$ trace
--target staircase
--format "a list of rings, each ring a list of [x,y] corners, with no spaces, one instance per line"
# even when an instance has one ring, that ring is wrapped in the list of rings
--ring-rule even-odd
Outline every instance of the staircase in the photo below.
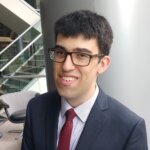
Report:
[[[45,63],[43,46],[42,39],[42,35],[40,31],[40,21],[37,22],[37,23],[30,27],[25,31],[16,39],[10,44],[0,52],[0,75],[1,73],[0,81],[3,85],[3,89],[4,93],[14,92],[22,90],[33,80],[37,77],[39,76],[40,72],[44,70],[45,68]]]
[[[31,26],[36,23],[36,22],[40,20],[40,14],[31,6],[26,2],[23,0],[0,0],[0,22],[7,26],[8,27],[12,30],[18,32],[16,33],[20,34],[30,26]]]

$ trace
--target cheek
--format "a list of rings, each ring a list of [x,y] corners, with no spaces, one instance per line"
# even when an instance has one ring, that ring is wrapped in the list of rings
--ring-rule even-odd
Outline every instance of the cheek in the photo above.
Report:
[[[56,73],[61,70],[61,64],[57,63],[54,63],[53,65],[53,69],[54,73]]]
[[[95,68],[96,67],[91,67],[88,69],[82,70],[81,75],[84,81],[85,79],[86,82],[91,81],[95,81],[98,75],[98,68],[97,67]]]
[[[53,66],[53,71],[54,79],[56,79],[58,75],[58,73],[60,70],[60,69],[59,65],[55,64]]]

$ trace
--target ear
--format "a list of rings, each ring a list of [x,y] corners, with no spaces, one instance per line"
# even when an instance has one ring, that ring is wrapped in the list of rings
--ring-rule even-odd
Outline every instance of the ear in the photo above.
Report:
[[[107,70],[110,64],[110,56],[104,56],[100,61],[98,71],[97,73],[99,74],[97,75],[101,74]]]

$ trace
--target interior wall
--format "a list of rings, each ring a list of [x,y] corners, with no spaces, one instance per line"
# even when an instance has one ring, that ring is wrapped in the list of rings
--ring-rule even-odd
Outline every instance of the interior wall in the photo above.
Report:
[[[149,69],[150,61],[150,42],[149,38],[150,32],[150,18],[148,14],[150,14],[150,1],[148,0],[140,1],[142,0],[112,0],[75,0],[57,0],[53,1],[45,0],[41,0],[41,5],[42,27],[44,35],[44,43],[47,67],[47,84],[50,90],[54,89],[52,66],[51,65],[47,50],[50,47],[54,46],[54,36],[53,29],[55,20],[59,17],[66,13],[70,12],[74,10],[84,9],[88,9],[93,10],[103,15],[107,18],[111,25],[114,32],[114,41],[111,50],[111,64],[109,70],[101,76],[99,77],[98,82],[105,92],[114,97],[120,101],[145,119],[147,128],[148,138],[150,139],[150,111],[149,112],[150,100],[149,88],[150,80],[150,73]],[[148,139],[149,144],[150,147],[150,141]]]
[[[38,20],[39,22],[40,17],[39,13],[36,12],[36,10],[23,0],[15,0],[11,1],[7,0],[0,0],[0,22],[7,26],[8,27],[12,30],[16,31],[19,35],[21,33],[31,25],[35,24]]]
[[[150,72],[149,68],[150,64],[150,37],[149,39],[150,31],[150,18],[148,14],[150,14],[150,0],[139,1],[141,0],[126,0],[122,1],[118,0],[111,1],[111,0],[100,1],[96,0],[95,3],[95,11],[99,12],[105,16],[109,21],[113,29],[114,33],[114,41],[111,50],[111,64],[109,70],[100,77],[99,78],[99,82],[103,89],[110,95],[114,97],[130,108],[132,110],[145,119],[146,123],[147,130],[148,136],[148,143],[150,148],[150,113],[149,109],[150,103],[150,93],[149,89],[150,79]]]

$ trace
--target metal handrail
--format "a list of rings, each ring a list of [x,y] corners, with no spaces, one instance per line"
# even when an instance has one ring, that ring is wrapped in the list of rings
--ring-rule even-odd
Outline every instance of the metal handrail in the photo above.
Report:
[[[4,75],[1,77],[8,79],[16,79],[20,78],[18,79],[25,78],[45,78],[47,76],[45,75],[16,75],[18,76],[14,75],[16,76],[10,76]]]
[[[42,35],[42,33],[41,33],[31,42],[20,52],[14,57],[12,58],[14,59],[12,59],[4,66],[0,69],[0,73],[1,72],[4,70],[14,61],[23,53],[32,45],[34,44],[32,43],[35,43]]]
[[[7,46],[2,50],[0,51],[0,55],[3,53],[9,48],[18,40],[24,35],[35,25],[39,22],[41,21],[39,19],[37,22],[28,28],[23,32],[14,40]]]
[[[40,15],[36,10],[35,8],[34,8],[29,4],[25,1],[23,0],[19,0],[20,2],[27,6],[27,7],[38,15],[40,16]]]
[[[22,67],[22,66],[26,65],[28,61],[32,59],[34,57],[34,53],[30,58],[25,61],[13,74],[10,75],[15,75],[15,73],[19,71]],[[38,51],[35,52],[35,54],[40,50],[44,48],[42,47],[43,48],[39,48]],[[39,66],[38,65],[38,67],[39,67]]]

